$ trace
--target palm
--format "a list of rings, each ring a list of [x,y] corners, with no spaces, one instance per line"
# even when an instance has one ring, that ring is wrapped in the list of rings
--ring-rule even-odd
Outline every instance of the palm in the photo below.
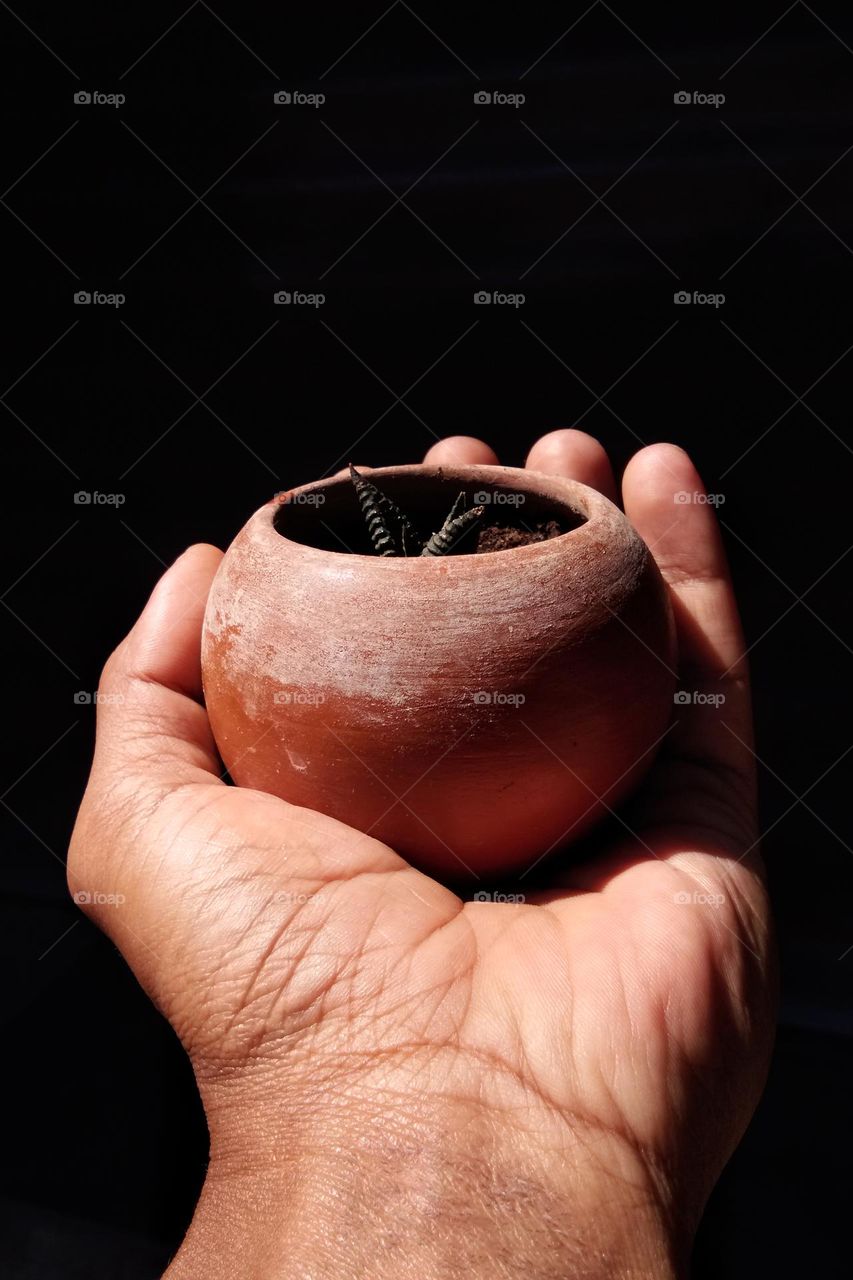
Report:
[[[754,850],[749,714],[737,618],[708,508],[672,506],[672,488],[688,488],[687,460],[674,452],[638,460],[625,476],[625,505],[673,588],[687,688],[726,693],[724,713],[706,704],[691,706],[676,726],[636,806],[614,823],[618,835],[594,859],[565,867],[521,906],[465,901],[412,868],[385,846],[321,815],[294,809],[273,797],[223,786],[205,713],[187,693],[197,688],[199,613],[216,557],[196,566],[194,588],[173,611],[165,659],[161,618],[158,640],[161,688],[143,683],[141,720],[159,717],[156,757],[170,756],[169,777],[150,778],[151,803],[134,830],[134,849],[122,881],[142,904],[132,929],[105,917],[133,965],[179,1031],[201,1074],[299,1041],[351,1063],[356,1075],[381,1077],[384,1087],[410,1087],[510,1108],[521,1106],[539,1129],[558,1131],[567,1116],[593,1133],[633,1146],[647,1164],[677,1170],[698,1141],[718,1168],[752,1108],[769,1042],[766,911]],[[609,487],[607,470],[580,437],[560,439],[569,459],[532,458],[533,465]],[[133,805],[151,758],[124,740],[137,768],[121,768],[111,791],[115,803]],[[88,844],[84,803],[76,879],[85,884]],[[103,769],[116,771],[115,748],[107,736]]]

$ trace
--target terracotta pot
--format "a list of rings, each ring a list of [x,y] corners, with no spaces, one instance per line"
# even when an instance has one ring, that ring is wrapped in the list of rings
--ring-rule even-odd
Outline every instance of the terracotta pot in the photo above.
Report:
[[[512,468],[400,466],[368,473],[429,534],[460,490],[490,493],[494,511],[506,510],[506,495],[521,495],[525,522],[557,517],[570,531],[550,540],[502,551],[439,558],[380,558],[371,554],[350,480],[335,478],[294,491],[285,505],[271,501],[251,518],[223,558],[208,601],[203,640],[204,688],[211,724],[224,763],[235,782],[329,814],[386,842],[425,870],[444,875],[522,870],[546,852],[576,839],[628,793],[647,769],[671,715],[674,684],[674,633],[667,592],[649,551],[622,513],[599,493],[579,483]]]

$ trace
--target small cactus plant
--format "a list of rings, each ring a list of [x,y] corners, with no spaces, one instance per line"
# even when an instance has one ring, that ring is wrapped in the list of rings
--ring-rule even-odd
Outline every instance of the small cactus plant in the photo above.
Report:
[[[443,556],[449,554],[482,517],[484,508],[479,505],[466,510],[465,492],[460,492],[442,526],[424,541],[404,513],[385,495],[350,464],[349,471],[374,550],[379,556]]]

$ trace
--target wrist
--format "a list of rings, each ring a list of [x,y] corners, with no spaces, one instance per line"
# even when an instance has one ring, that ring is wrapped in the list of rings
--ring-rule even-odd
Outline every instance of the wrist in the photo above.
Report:
[[[681,1256],[646,1173],[631,1154],[609,1150],[604,1162],[595,1135],[583,1134],[574,1150],[519,1134],[507,1123],[464,1105],[443,1104],[440,1115],[415,1114],[412,1107],[384,1100],[381,1107],[347,1100],[304,1111],[297,1124],[261,1104],[248,1124],[211,1124],[212,1156],[205,1187],[186,1241],[167,1274],[167,1280],[186,1280],[203,1275],[209,1280],[340,1280],[341,1276],[374,1280],[449,1280],[453,1277],[545,1280],[669,1280],[682,1274]]]

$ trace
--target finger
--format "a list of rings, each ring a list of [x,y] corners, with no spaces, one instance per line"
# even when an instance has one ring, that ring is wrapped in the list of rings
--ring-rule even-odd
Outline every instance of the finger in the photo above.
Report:
[[[593,437],[584,432],[574,429],[565,429],[552,432],[540,438],[533,446],[528,455],[525,465],[528,469],[572,479],[597,489],[612,501],[617,501],[615,480],[608,456],[602,445]]]
[[[500,460],[488,444],[477,438],[466,436],[454,436],[440,440],[429,449],[424,458],[424,463],[430,465],[496,465]]]
[[[99,688],[97,737],[95,767],[119,769],[131,775],[135,764],[144,763],[149,781],[157,773],[166,787],[220,775],[220,765],[202,699],[200,646],[202,623],[208,592],[222,555],[217,548],[199,544],[188,549],[161,578],[136,624],[106,664]]]
[[[720,678],[728,674],[745,675],[743,635],[719,527],[701,478],[687,454],[675,445],[657,444],[642,450],[631,459],[623,477],[623,493],[626,512],[650,548],[663,575],[681,606],[681,619],[690,625],[684,627],[682,659],[704,678]]]
[[[751,715],[745,647],[734,592],[717,521],[701,478],[687,454],[675,445],[657,444],[640,451],[629,463],[622,480],[625,512],[649,547],[671,591],[679,644],[680,688],[675,709],[675,726],[668,739],[670,756],[706,773],[693,779],[707,788],[709,773],[717,780],[718,800],[739,807],[748,818],[753,801],[754,761],[751,752]],[[681,802],[687,810],[697,797],[682,785]],[[687,779],[683,768],[678,778],[679,786]]]

